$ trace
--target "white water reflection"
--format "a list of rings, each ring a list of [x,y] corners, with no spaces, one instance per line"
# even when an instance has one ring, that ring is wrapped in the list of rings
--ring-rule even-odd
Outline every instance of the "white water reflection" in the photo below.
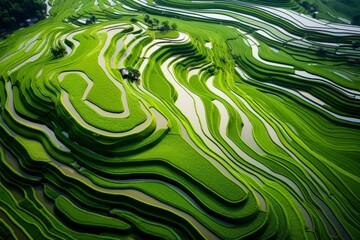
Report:
[[[49,0],[47,0],[45,1],[46,7],[46,17],[47,19],[50,15],[50,11],[52,7],[49,3]],[[56,0],[53,0],[52,4],[54,4],[54,1]]]
[[[253,128],[251,123],[249,119],[246,115],[237,105],[230,97],[220,90],[213,86],[213,76],[206,81],[206,86],[216,95],[222,98],[223,99],[233,107],[240,116],[244,125],[241,131],[241,139],[250,147],[255,151],[260,154],[265,154],[265,153],[259,146],[256,142],[253,136],[252,130]],[[227,109],[226,108],[221,108],[223,107],[219,108],[221,115],[225,115],[229,118]],[[221,128],[224,126],[220,126]]]
[[[298,76],[302,77],[315,81],[320,82],[324,82],[334,87],[345,95],[350,98],[360,99],[360,91],[355,90],[346,88],[342,86],[323,77],[301,70],[295,70],[295,75],[292,76],[300,77]]]
[[[322,106],[326,105],[325,103],[311,94],[307,92],[303,91],[298,91],[300,94],[312,101]]]
[[[210,40],[209,42],[205,42],[205,46],[210,49],[212,49],[212,43]]]

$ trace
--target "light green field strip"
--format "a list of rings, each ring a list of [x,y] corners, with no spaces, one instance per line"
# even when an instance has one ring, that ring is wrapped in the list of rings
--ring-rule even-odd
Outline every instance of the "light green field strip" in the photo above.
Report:
[[[98,32],[99,36],[102,33],[106,32],[107,34],[106,42],[104,44],[100,52],[99,51],[98,63],[102,69],[105,73],[108,79],[110,79],[113,84],[120,90],[122,98],[122,102],[124,106],[124,117],[128,116],[129,112],[129,110],[127,102],[125,90],[122,85],[118,82],[110,72],[108,69],[108,63],[106,63],[104,56],[105,52],[109,46],[114,35],[118,33],[119,33],[120,28],[121,30],[123,26],[122,24],[118,25],[110,25],[105,28],[104,28]]]
[[[143,28],[140,28],[136,25],[134,25],[134,29],[133,32],[137,32],[140,31],[139,33],[126,35],[125,39],[120,40],[124,43],[121,43],[118,51],[115,51],[113,57],[115,58],[117,54],[121,49],[125,47],[126,51],[124,52],[116,64],[114,61],[113,66],[117,65],[118,69],[120,69],[126,67],[125,61],[129,53],[133,52],[131,51],[136,47],[141,47],[137,45],[141,42],[141,41],[148,38],[147,34],[143,34],[144,30]]]
[[[94,127],[94,126],[87,123],[78,113],[71,103],[69,95],[67,92],[63,92],[62,102],[63,104],[67,109],[75,121],[76,121],[83,126],[81,127],[88,129],[88,130],[98,134],[113,137],[124,137],[132,135],[132,134],[140,132],[146,128],[151,124],[152,120],[152,116],[151,114],[146,107],[142,104],[140,105],[142,110],[147,113],[146,120],[144,122],[127,131],[121,132],[116,132],[108,131]],[[111,114],[107,114],[106,117],[108,117],[112,118]],[[97,108],[95,108],[96,112]]]
[[[143,231],[146,235],[147,238],[147,236],[152,237],[156,237],[164,239],[180,239],[180,237],[176,234],[174,230],[170,228],[166,228],[161,225],[148,220],[143,219],[131,212],[119,211],[113,210],[110,212],[116,216],[119,216],[127,219],[133,223]]]
[[[72,224],[76,225],[85,226],[88,228],[108,228],[123,232],[129,232],[131,227],[131,226],[122,221],[97,214],[91,213],[80,208],[73,204],[70,200],[63,196],[59,196],[55,202],[56,209],[60,211]]]

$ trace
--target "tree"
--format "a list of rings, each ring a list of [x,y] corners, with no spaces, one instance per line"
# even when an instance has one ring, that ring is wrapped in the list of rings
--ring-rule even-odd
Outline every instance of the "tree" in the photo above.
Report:
[[[164,28],[164,30],[169,30],[170,29],[169,22],[168,21],[164,21],[163,23],[162,21],[162,24]]]
[[[144,21],[147,22],[148,22],[148,21],[150,18],[150,16],[146,14],[144,17]]]
[[[51,48],[51,51],[55,59],[65,56],[67,53],[67,52],[64,46],[59,42],[58,43],[55,47]]]
[[[7,24],[11,24],[12,25],[16,23],[16,19],[13,17],[4,17],[3,20],[4,23]]]
[[[141,74],[140,75],[140,71],[132,67],[126,67],[126,70],[127,68],[129,74],[128,77],[129,79],[135,81],[133,80],[138,80]]]
[[[171,27],[173,31],[174,29],[174,32],[177,28],[177,24],[176,23],[172,23]]]
[[[309,2],[305,1],[303,3],[302,1],[302,5],[307,11],[310,7],[310,6]]]
[[[218,67],[216,65],[212,65],[212,66],[208,68],[208,72],[212,75],[215,75],[218,71]]]
[[[158,26],[157,25],[159,24],[159,20],[155,18],[153,20],[154,25]]]

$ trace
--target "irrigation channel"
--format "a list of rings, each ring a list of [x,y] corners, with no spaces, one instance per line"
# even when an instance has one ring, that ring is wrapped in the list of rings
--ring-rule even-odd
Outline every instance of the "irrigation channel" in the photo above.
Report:
[[[18,30],[7,39],[0,42],[0,172],[0,235],[12,239],[275,239],[356,239],[360,237],[359,198],[360,117],[360,74],[359,70],[360,52],[353,44],[360,39],[360,27],[315,19],[306,15],[293,0],[280,8],[278,4],[246,1],[203,1],[121,0],[69,1],[47,0],[47,18],[28,28]],[[120,69],[137,68],[141,76],[136,80],[124,75]],[[67,53],[57,59],[51,53],[56,45],[64,48]],[[171,26],[163,32],[161,24]],[[95,17],[91,25],[88,20]]]

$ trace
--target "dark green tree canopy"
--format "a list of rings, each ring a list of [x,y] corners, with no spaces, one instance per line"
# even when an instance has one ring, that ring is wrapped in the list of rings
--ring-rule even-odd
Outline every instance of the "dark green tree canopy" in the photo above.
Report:
[[[65,56],[67,53],[66,49],[65,48],[62,43],[58,42],[56,46],[52,48],[51,47],[51,51],[55,59],[58,58]]]
[[[46,5],[44,0],[0,0],[0,28],[5,29],[11,29],[17,27],[19,23],[24,21],[30,18],[36,18],[41,19],[45,17]]]
[[[164,28],[164,30],[169,30],[170,29],[169,22],[168,21],[164,21],[163,23],[162,21],[162,24]]]
[[[356,15],[352,18],[352,22],[350,22],[354,25],[360,25],[360,15]]]
[[[129,75],[129,79],[132,80],[137,80],[140,76],[140,71],[132,67],[126,67],[127,71],[128,69]]]

